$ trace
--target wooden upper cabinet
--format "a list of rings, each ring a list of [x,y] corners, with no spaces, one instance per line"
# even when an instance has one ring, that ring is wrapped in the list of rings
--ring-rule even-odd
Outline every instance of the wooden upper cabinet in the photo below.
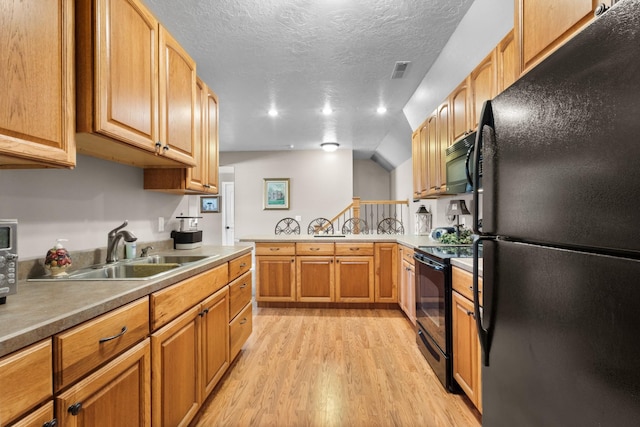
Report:
[[[206,156],[208,159],[206,170],[205,189],[209,192],[216,194],[219,192],[219,114],[219,105],[217,95],[208,87],[206,99],[207,104],[205,124],[206,130],[204,138],[207,152]]]
[[[497,87],[495,67],[496,63],[496,54],[494,49],[472,72],[469,77],[471,100],[470,104],[471,112],[471,129],[477,129],[479,117],[480,116],[484,102],[491,99],[497,95]]]
[[[218,194],[218,98],[201,79],[197,78],[196,83],[196,97],[194,129],[194,135],[196,143],[194,147],[194,158],[197,164],[192,168],[147,168],[144,172],[144,189],[181,194]]]
[[[76,159],[75,132],[73,0],[43,2],[39,0],[28,0],[19,2],[3,2],[0,18],[0,90],[0,168],[74,167]]]
[[[160,133],[161,149],[166,156],[188,165],[195,166],[193,155],[195,140],[196,69],[195,62],[163,26],[159,26],[159,89],[160,105],[159,114],[161,126]]]
[[[593,19],[593,13],[598,4],[603,1],[589,0],[515,0],[515,34],[520,47],[520,69],[525,72],[570,38],[585,25]],[[612,3],[608,0],[606,4]]]
[[[513,29],[500,41],[500,42],[496,48],[496,66],[497,88],[497,93],[501,93],[519,78],[520,72],[519,53]]]
[[[421,186],[422,164],[422,158],[420,136],[420,128],[419,128],[413,132],[412,137],[412,149],[413,181],[413,198],[418,200],[421,196]]]
[[[437,109],[432,115],[427,118],[426,122],[427,124],[426,129],[427,129],[425,142],[425,152],[428,152],[426,167],[427,175],[426,189],[427,187],[427,195],[433,195],[437,193],[436,185],[438,181],[438,176],[439,172],[438,169],[439,162],[438,158],[437,137]]]
[[[468,133],[471,128],[470,120],[471,122],[469,102],[469,78],[465,78],[450,95],[449,98],[451,142],[453,143]]]
[[[139,0],[89,0],[76,2],[77,133],[78,152],[141,167],[193,166],[195,105],[195,64]]]
[[[436,181],[433,183],[436,192],[441,193],[446,192],[446,149],[451,145],[452,141],[450,137],[450,108],[448,102],[445,102],[438,107],[437,112],[437,165]]]

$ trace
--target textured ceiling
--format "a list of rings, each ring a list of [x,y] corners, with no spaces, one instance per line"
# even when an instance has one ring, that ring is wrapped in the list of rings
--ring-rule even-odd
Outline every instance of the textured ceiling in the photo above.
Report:
[[[341,147],[353,149],[357,158],[369,158],[391,129],[401,123],[408,128],[402,110],[471,4],[473,0],[197,0],[193,1],[143,0],[196,61],[198,74],[218,95],[220,104],[220,151],[318,149],[321,142],[331,140],[339,142]],[[402,79],[390,79],[396,61],[412,61]],[[335,112],[329,116],[322,115],[321,109],[328,104]],[[389,110],[385,116],[377,115],[376,108],[382,104]],[[276,107],[280,114],[274,118],[267,115],[269,107]]]

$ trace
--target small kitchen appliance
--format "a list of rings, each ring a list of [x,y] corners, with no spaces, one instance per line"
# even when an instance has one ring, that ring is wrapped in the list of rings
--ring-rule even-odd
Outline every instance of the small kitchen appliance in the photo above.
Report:
[[[174,249],[181,249],[181,250],[198,248],[202,246],[202,230],[198,230],[198,219],[203,218],[199,216],[180,216],[175,217],[180,220],[179,230],[175,230],[170,233],[174,241]]]
[[[17,229],[18,223],[16,219],[0,219],[0,304],[6,303],[6,297],[17,292],[17,237]]]

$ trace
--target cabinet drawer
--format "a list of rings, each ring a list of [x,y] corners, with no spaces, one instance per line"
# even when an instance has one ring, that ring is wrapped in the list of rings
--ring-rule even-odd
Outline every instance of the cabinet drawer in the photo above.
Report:
[[[51,340],[48,339],[11,354],[0,359],[0,384],[2,384],[2,392],[0,408],[0,424],[4,425],[9,423],[47,399],[51,397],[53,388],[52,383],[52,349]]]
[[[334,243],[296,243],[296,255],[334,255]]]
[[[402,259],[409,263],[413,265],[415,265],[413,256],[415,251],[411,248],[404,246],[402,248]]]
[[[251,272],[248,272],[234,281],[229,286],[230,305],[229,316],[229,320],[233,319],[251,300],[252,288],[252,277]]]
[[[59,390],[69,385],[93,369],[116,356],[149,334],[149,299],[145,297],[120,308],[104,314],[92,320],[83,323],[69,330],[54,336],[54,363],[55,389]]]
[[[464,270],[457,267],[452,267],[452,288],[473,302],[474,299],[473,296],[473,275],[469,272]],[[480,276],[478,285],[479,287],[479,295],[482,296],[483,282]],[[482,301],[480,301],[480,305],[482,305]]]
[[[150,300],[151,322],[151,329],[155,330],[178,316],[190,308],[194,306],[224,286],[228,283],[228,264],[226,263],[197,275],[157,292],[151,294]]]
[[[54,417],[54,408],[53,401],[51,400],[34,411],[14,424],[11,425],[11,427],[24,427],[45,426],[47,422],[53,421]]]
[[[252,259],[251,261],[252,255],[249,253],[229,261],[229,274],[228,281],[234,280],[251,269]]]
[[[335,255],[351,255],[349,256],[358,255],[363,255],[370,256],[374,255],[374,243],[335,243]]]
[[[256,243],[255,254],[258,255],[295,255],[295,243]]]
[[[230,323],[230,360],[233,360],[240,350],[252,332],[252,304],[248,303],[244,308]]]

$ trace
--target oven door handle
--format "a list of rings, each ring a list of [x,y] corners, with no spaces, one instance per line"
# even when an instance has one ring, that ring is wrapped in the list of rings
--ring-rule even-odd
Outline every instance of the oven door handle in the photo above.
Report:
[[[437,271],[442,271],[444,270],[444,266],[438,263],[436,263],[428,259],[424,258],[421,257],[415,254],[414,255],[414,259],[423,264]]]

